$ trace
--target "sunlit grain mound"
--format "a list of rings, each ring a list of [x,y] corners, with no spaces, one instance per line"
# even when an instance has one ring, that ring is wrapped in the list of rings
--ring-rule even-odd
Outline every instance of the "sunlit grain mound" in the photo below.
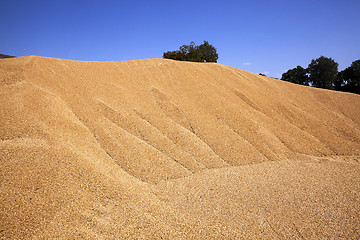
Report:
[[[202,239],[207,238],[231,239],[246,238],[358,238],[360,233],[360,97],[356,95],[300,86],[254,74],[218,64],[181,62],[159,59],[119,62],[83,62],[37,57],[0,59],[0,238],[16,239],[20,238],[101,239],[138,238]]]

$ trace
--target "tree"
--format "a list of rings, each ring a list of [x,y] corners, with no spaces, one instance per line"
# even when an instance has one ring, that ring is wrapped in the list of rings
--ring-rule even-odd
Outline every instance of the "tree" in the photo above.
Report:
[[[165,58],[177,60],[184,61],[185,57],[186,56],[182,55],[180,51],[167,51],[169,52],[164,52],[163,54],[163,58]]]
[[[309,85],[309,77],[308,77],[306,69],[300,66],[296,66],[298,67],[289,70],[285,73],[282,74],[282,80],[289,81],[289,82],[304,85]]]
[[[357,61],[352,62],[351,66],[340,72],[339,71],[338,77],[335,83],[335,89],[338,90],[356,93],[360,94],[360,60],[355,60]]]
[[[202,61],[209,62],[217,62],[218,58],[218,54],[217,53],[216,48],[209,44],[208,41],[203,41],[205,42],[198,47],[198,48],[201,53],[202,56],[201,57]]]
[[[211,45],[206,41],[204,41],[204,43],[199,46],[196,46],[194,42],[191,42],[190,45],[183,45],[179,48],[181,50],[164,52],[163,54],[163,58],[165,58],[183,61],[202,62],[217,62],[218,56],[217,51],[216,53],[216,48]]]
[[[337,63],[331,58],[329,58],[322,56],[315,60],[313,59],[309,65],[307,69],[307,71],[309,74],[309,79],[312,85],[313,86],[321,88],[333,89],[333,87],[337,78],[338,70],[338,63]]]
[[[196,46],[194,42],[191,42],[190,45],[182,45],[180,48],[181,55],[184,56],[184,61],[202,62],[202,54],[200,51],[198,46]]]

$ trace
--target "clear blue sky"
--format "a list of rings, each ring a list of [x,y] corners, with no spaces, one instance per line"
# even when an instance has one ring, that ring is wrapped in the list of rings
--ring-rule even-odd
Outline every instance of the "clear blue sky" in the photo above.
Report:
[[[269,76],[280,77],[283,71],[300,65],[306,68],[312,59],[323,55],[335,59],[339,64],[339,70],[346,68],[355,60],[360,59],[360,0],[271,0],[235,1],[225,0],[209,1],[133,0],[124,1],[106,0],[93,1],[61,0],[0,0],[1,19],[0,24],[0,53],[19,56],[33,55],[87,61],[117,61],[150,58],[161,58],[164,51],[177,50],[182,44],[188,44],[192,41],[200,45],[205,39],[217,48],[219,55],[219,63],[257,73],[265,73]]]

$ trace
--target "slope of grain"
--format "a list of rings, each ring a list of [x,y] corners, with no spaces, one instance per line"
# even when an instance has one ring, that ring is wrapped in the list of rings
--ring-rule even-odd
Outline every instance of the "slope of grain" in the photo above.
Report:
[[[205,64],[156,59],[120,62],[83,62],[37,57],[22,57],[0,60],[0,181],[0,237],[9,238],[129,238],[202,238],[207,237],[224,238],[283,238],[287,237],[304,238],[359,237],[360,195],[359,159],[360,152],[360,97],[356,95],[300,86],[261,76],[218,64]]]

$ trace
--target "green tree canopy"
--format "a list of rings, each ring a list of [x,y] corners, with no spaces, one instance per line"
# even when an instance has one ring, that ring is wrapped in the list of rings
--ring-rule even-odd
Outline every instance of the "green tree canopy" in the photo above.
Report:
[[[298,67],[289,70],[285,73],[282,74],[282,78],[280,79],[287,81],[298,84],[307,85],[309,85],[309,77],[308,77],[306,69],[300,66],[296,66]]]
[[[335,89],[338,90],[351,92],[360,94],[360,60],[355,60],[357,61],[352,62],[351,66],[340,72],[339,71],[338,77],[335,83]]]
[[[312,85],[313,86],[321,88],[333,89],[333,87],[337,78],[338,70],[338,63],[337,63],[331,58],[329,58],[322,56],[315,60],[313,59],[309,65],[307,69],[307,70],[309,74],[309,79]]]
[[[179,50],[173,51],[164,52],[163,54],[163,58],[165,58],[183,61],[204,62],[217,62],[218,56],[216,49],[216,48],[211,45],[206,41],[204,41],[204,43],[199,46],[196,46],[194,42],[191,42],[190,45],[182,45]]]
[[[218,58],[218,56],[216,48],[208,43],[208,41],[203,41],[205,42],[198,47],[199,51],[201,54],[201,59],[205,62],[217,62]]]

